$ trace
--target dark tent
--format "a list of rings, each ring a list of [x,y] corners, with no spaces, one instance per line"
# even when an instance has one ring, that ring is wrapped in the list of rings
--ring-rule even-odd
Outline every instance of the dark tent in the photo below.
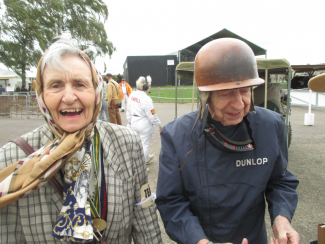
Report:
[[[207,43],[211,41],[216,39],[229,37],[239,39],[243,41],[249,45],[253,51],[255,55],[256,56],[261,55],[265,55],[267,51],[264,49],[251,42],[244,38],[226,29],[224,29],[220,31],[188,47],[181,50],[180,51],[182,55],[181,60],[180,62],[194,61],[192,60],[186,60],[182,59],[182,58],[189,59],[192,57],[192,59],[194,59],[196,55],[201,48],[203,46]]]
[[[252,49],[255,55],[255,56],[262,55],[266,55],[266,50],[249,41],[234,33],[226,29],[220,31],[188,47],[166,56],[128,56],[124,64],[124,77],[131,85],[133,87],[135,86],[135,82],[139,76],[147,75],[151,75],[153,79],[153,86],[164,86],[167,84],[171,85],[175,85],[175,81],[176,79],[174,74],[176,66],[180,62],[190,62],[194,61],[195,56],[202,46],[211,41],[216,39],[228,37],[240,39],[249,45]],[[192,84],[192,80],[188,79],[181,79],[179,84]],[[174,60],[173,65],[167,65],[168,60]],[[180,55],[177,60],[176,54]]]

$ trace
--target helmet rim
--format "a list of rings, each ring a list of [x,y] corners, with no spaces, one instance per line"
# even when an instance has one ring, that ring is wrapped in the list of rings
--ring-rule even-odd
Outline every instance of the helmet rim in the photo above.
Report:
[[[198,89],[201,91],[214,91],[221,90],[234,89],[246,87],[258,86],[266,82],[263,79],[259,78],[253,78],[255,79],[250,79],[242,81],[237,81],[220,83],[211,85],[202,86],[198,86]]]

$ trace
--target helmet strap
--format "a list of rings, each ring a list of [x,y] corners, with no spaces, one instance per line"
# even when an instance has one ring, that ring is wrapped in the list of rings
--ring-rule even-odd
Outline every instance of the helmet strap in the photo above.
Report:
[[[247,129],[248,134],[250,139],[241,142],[235,141],[234,141],[225,136],[212,122],[208,122],[212,120],[211,115],[209,114],[207,123],[204,124],[204,132],[206,137],[211,144],[215,147],[223,151],[230,152],[245,152],[255,150],[255,144],[252,135],[252,131],[250,127],[250,124],[246,115],[243,119]]]
[[[256,115],[256,112],[254,106],[254,102],[253,98],[254,96],[253,91],[254,93],[253,89],[254,90],[252,86],[251,89],[251,100],[250,111],[254,112]]]

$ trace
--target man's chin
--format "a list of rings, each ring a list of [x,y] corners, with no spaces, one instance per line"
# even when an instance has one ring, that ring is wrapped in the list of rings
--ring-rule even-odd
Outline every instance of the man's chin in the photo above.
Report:
[[[227,120],[221,121],[221,124],[224,126],[231,126],[236,125],[242,122],[243,118],[239,118],[237,119]]]

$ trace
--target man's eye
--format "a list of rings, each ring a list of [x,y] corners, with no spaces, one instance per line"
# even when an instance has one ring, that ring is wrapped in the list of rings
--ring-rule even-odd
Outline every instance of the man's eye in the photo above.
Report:
[[[58,84],[54,84],[53,83],[52,88],[60,88],[60,85]]]
[[[231,93],[223,93],[219,95],[223,96],[221,97],[226,97]]]
[[[245,90],[241,90],[241,93],[247,93],[251,90],[247,89],[243,89]]]
[[[83,87],[86,86],[82,83],[77,83],[77,87]]]

